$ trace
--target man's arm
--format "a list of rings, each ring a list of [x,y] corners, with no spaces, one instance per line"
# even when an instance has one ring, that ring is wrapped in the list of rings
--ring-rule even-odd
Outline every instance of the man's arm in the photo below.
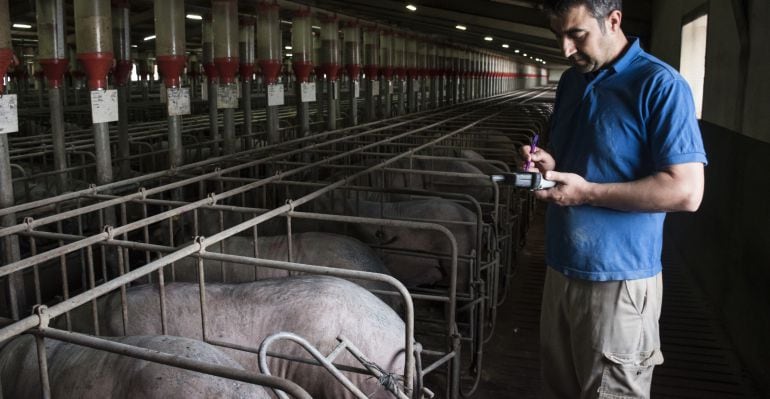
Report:
[[[564,206],[590,205],[624,211],[655,212],[696,211],[701,203],[704,187],[704,165],[699,162],[672,165],[650,176],[632,182],[599,184],[588,182],[577,174],[548,171],[544,177],[559,184],[554,188],[535,192],[535,196],[539,199]]]

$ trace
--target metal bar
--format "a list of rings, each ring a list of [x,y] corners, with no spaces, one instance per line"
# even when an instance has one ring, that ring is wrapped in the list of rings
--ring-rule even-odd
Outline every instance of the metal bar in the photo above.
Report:
[[[267,350],[275,341],[282,340],[287,340],[292,341],[298,344],[320,363],[324,368],[358,399],[366,399],[369,397],[362,392],[346,377],[322,354],[306,340],[296,334],[285,332],[277,333],[265,338],[260,346],[259,357],[259,363],[260,371],[267,376],[271,376],[269,368],[267,364]],[[277,396],[282,399],[288,399],[287,395],[279,389],[273,389]]]
[[[59,172],[57,180],[57,193],[64,193],[68,187],[67,180],[67,176],[64,171],[67,167],[67,162],[66,158],[64,132],[64,121],[62,97],[62,89],[58,87],[51,87],[49,90],[49,99],[52,141],[53,146],[54,164],[55,170]]]
[[[104,185],[112,182],[113,178],[112,163],[110,150],[109,131],[109,127],[108,123],[94,123],[93,126],[94,140],[94,144],[96,151],[96,181],[98,185]]]
[[[168,148],[169,168],[174,169],[184,164],[184,154],[183,150],[181,126],[182,124],[182,117],[178,115],[174,116],[168,116]]]
[[[224,116],[224,127],[223,131],[224,143],[224,154],[227,155],[232,154],[236,152],[235,140],[234,113],[234,109],[230,108],[224,108],[223,112]],[[270,113],[267,114],[270,116]]]
[[[39,334],[48,338],[118,354],[143,360],[216,376],[272,388],[277,388],[290,393],[293,397],[303,399],[312,399],[310,395],[295,383],[284,379],[257,374],[242,370],[195,360],[185,357],[134,346],[73,332],[68,332],[50,328],[40,329]]]

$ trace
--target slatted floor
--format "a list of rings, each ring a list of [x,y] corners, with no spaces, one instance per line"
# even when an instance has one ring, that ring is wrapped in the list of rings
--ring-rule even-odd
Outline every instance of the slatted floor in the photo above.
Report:
[[[655,369],[651,398],[759,398],[728,345],[724,335],[687,275],[683,264],[677,260],[671,250],[664,254],[664,298],[661,320],[661,340],[665,363]],[[541,209],[531,224],[527,244],[520,258],[520,266],[512,284],[513,290],[499,311],[498,324],[493,337],[485,348],[484,368],[481,385],[472,398],[540,398],[539,358],[538,354],[540,303],[545,272],[544,251],[544,216]]]

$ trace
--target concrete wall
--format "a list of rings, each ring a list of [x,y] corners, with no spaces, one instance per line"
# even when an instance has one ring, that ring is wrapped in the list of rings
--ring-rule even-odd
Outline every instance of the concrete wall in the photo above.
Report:
[[[770,6],[767,1],[759,0],[749,1],[749,20],[751,49],[748,72],[740,70],[740,42],[739,33],[731,0],[685,0],[675,1],[655,0],[653,4],[651,53],[678,69],[681,44],[681,29],[683,17],[704,4],[708,4],[708,42],[706,52],[706,70],[704,86],[703,120],[766,142],[770,142],[770,111],[770,81],[766,78],[770,68],[770,41],[766,40],[770,32],[770,27],[764,22],[770,20]],[[745,75],[747,82],[745,91],[741,80]],[[745,106],[741,110],[741,102],[745,97]]]
[[[681,252],[690,272],[708,297],[708,301],[722,321],[740,358],[761,390],[766,394],[770,394],[770,287],[770,184],[770,144],[742,135],[707,122],[701,122],[701,128],[710,163],[706,170],[706,186],[703,203],[699,211],[693,214],[669,214],[666,226],[666,240],[671,240]]]

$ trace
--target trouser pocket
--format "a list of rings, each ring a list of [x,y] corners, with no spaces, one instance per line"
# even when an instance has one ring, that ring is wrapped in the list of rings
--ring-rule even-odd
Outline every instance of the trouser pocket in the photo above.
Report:
[[[635,398],[648,398],[654,366],[664,363],[662,354],[659,349],[655,350],[626,354],[607,352],[603,353],[605,361],[599,391],[599,398],[618,399]]]

